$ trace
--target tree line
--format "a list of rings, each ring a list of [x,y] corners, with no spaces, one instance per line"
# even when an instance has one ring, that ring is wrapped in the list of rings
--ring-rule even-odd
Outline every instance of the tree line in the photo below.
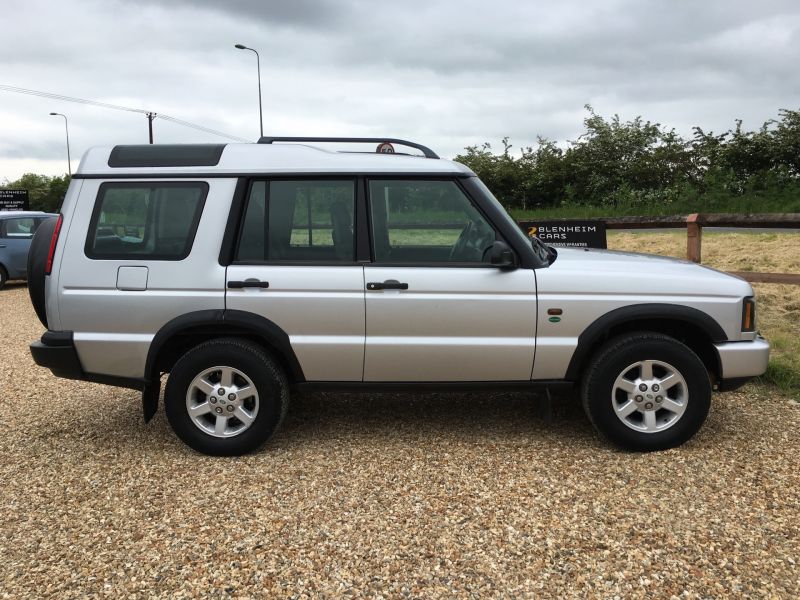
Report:
[[[584,208],[619,214],[699,212],[800,212],[800,110],[780,110],[777,118],[768,120],[758,130],[746,131],[737,120],[734,128],[719,134],[695,126],[691,138],[684,138],[674,130],[638,117],[623,122],[617,114],[608,120],[586,105],[588,114],[583,123],[585,129],[578,138],[563,144],[539,136],[535,144],[515,151],[507,138],[502,139],[502,149],[496,152],[489,143],[468,147],[454,159],[472,168],[506,207],[515,211],[530,209],[551,212],[568,209],[574,214]],[[50,176],[28,173],[15,181],[5,182],[2,187],[28,190],[31,210],[58,211],[69,184],[69,176]]]
[[[28,190],[30,210],[38,210],[48,212],[58,212],[70,183],[70,177],[66,173],[62,176],[50,176],[31,173],[27,173],[15,181],[5,181],[0,188],[15,189],[24,189]]]
[[[513,152],[508,137],[502,140],[503,148],[497,153],[489,143],[469,147],[454,159],[470,167],[508,209],[554,209],[558,207],[595,207],[618,213],[659,212],[800,211],[800,111],[780,110],[778,118],[766,122],[756,131],[746,131],[738,119],[733,129],[719,134],[695,126],[688,140],[674,130],[638,117],[623,122],[618,115],[608,119],[598,114],[588,105],[583,134],[564,145],[539,137],[536,144]]]

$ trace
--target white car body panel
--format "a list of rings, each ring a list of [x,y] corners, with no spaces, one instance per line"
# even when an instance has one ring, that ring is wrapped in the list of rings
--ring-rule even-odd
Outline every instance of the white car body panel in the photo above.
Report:
[[[464,175],[475,175],[470,169],[459,163],[443,159],[432,160],[421,156],[387,155],[372,153],[340,153],[302,144],[227,144],[217,165],[212,168],[203,166],[191,167],[137,167],[113,168],[114,175],[151,176],[158,179],[159,173],[174,173],[178,170],[189,178],[196,174],[205,174],[212,170],[217,176],[251,173],[261,175],[341,173],[412,173],[433,175],[456,173]],[[108,161],[112,146],[90,148],[82,158],[78,171],[80,175],[109,175]]]
[[[245,311],[265,317],[283,329],[287,333],[307,381],[361,381],[363,369],[365,330],[364,313],[364,279],[363,268],[358,266],[254,265],[232,265],[228,267],[227,281],[238,281],[256,279],[270,283],[268,288],[227,289],[226,305],[228,309]]]
[[[555,262],[547,268],[536,270],[539,293],[539,309],[537,352],[532,379],[562,379],[577,346],[580,334],[597,319],[615,309],[640,304],[670,304],[697,309],[708,315],[721,326],[730,340],[740,340],[746,335],[751,340],[756,334],[741,334],[742,297],[753,295],[752,287],[744,280],[686,261],[658,256],[610,251],[560,248]],[[550,308],[559,308],[564,311],[559,322],[550,322],[547,313]]]
[[[366,313],[367,333],[364,372],[364,381],[517,381],[530,379],[536,340],[536,281],[532,270],[521,269],[507,271],[491,268],[367,266],[365,270],[365,282],[398,281],[409,284],[409,290],[382,290],[366,292]]]
[[[142,378],[150,341],[160,328],[173,319],[192,311],[215,309],[224,310],[225,268],[218,263],[218,256],[225,223],[236,181],[231,179],[214,179],[209,182],[209,191],[191,251],[188,257],[179,261],[140,259],[90,260],[83,251],[95,198],[102,180],[84,180],[79,209],[74,211],[64,240],[58,274],[58,309],[62,326],[73,331],[76,350],[85,371],[119,377]],[[133,291],[117,289],[118,273],[121,266],[148,266],[147,290]]]

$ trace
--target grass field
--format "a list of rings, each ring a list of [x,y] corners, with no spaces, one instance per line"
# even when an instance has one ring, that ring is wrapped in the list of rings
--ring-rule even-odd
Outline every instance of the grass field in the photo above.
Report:
[[[759,331],[771,342],[772,350],[768,372],[762,379],[767,382],[773,383],[796,398],[800,398],[800,286],[772,284],[753,284],[757,299],[757,318]],[[725,271],[752,271],[790,273],[800,273],[800,235],[783,233],[704,233],[702,250],[703,264]],[[682,232],[653,233],[608,232],[608,248],[636,252],[643,252],[685,258],[686,248],[686,234]]]

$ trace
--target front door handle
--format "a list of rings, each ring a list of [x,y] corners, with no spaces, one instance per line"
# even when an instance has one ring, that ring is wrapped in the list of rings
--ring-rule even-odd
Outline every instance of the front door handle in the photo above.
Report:
[[[402,290],[407,290],[409,287],[408,283],[402,283],[395,280],[389,280],[382,282],[368,282],[365,289],[373,291],[376,290],[385,290],[389,289]]]
[[[252,280],[240,281],[228,281],[227,287],[231,289],[254,288],[269,288],[269,283],[265,281],[261,281],[253,279]]]

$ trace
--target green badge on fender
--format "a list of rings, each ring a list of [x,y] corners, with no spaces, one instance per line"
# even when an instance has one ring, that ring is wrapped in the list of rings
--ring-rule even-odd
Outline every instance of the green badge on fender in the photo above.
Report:
[[[560,322],[561,318],[557,316],[553,316],[549,318],[549,321],[553,323],[557,323]]]

